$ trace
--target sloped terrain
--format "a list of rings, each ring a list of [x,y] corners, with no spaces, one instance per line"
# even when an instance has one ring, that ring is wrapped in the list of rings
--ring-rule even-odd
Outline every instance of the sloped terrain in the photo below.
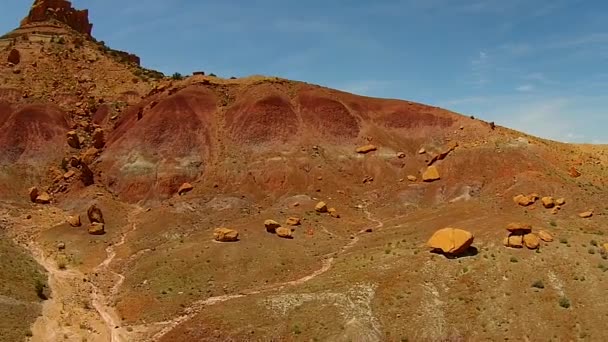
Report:
[[[1,337],[11,341],[31,333],[31,341],[73,340],[78,341],[352,341],[539,340],[607,340],[603,326],[608,306],[603,297],[608,271],[607,218],[608,154],[607,146],[565,144],[544,140],[444,109],[402,100],[369,98],[296,81],[260,76],[232,80],[202,75],[169,78],[141,67],[136,56],[110,49],[92,37],[86,12],[75,10],[68,1],[38,0],[20,27],[0,39],[0,211],[3,215],[0,252],[9,254],[11,262],[0,268],[0,279],[8,281],[0,294],[0,309],[11,313],[0,325]],[[433,254],[426,244],[432,234],[444,226],[464,229],[474,234],[473,246],[462,255]],[[515,222],[552,235],[553,241],[539,241],[536,249],[504,247],[508,224]],[[47,269],[49,299],[40,306],[35,289],[43,277],[40,268]],[[238,231],[236,242],[219,242],[213,231],[221,227]],[[269,219],[286,228],[281,234],[266,225]],[[91,208],[100,208],[103,219]]]

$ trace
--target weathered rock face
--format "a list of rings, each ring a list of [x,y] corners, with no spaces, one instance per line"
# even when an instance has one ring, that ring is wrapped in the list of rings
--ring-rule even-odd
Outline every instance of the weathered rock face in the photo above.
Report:
[[[239,233],[235,230],[227,228],[216,228],[214,231],[214,239],[219,242],[234,242],[238,241]]]
[[[28,24],[47,21],[54,19],[64,23],[76,31],[91,37],[91,33],[93,25],[89,23],[88,10],[78,10],[74,9],[69,1],[63,0],[36,0],[33,5],[27,17],[24,18],[21,22],[21,26],[24,26]]]
[[[465,230],[453,228],[443,228],[434,233],[427,243],[429,247],[435,250],[441,250],[443,253],[453,255],[458,255],[463,253],[470,247],[473,242],[474,238],[473,234]]]

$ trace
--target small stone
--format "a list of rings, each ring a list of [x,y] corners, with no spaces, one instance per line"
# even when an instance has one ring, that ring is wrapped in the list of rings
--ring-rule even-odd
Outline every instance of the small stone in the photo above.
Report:
[[[183,195],[193,190],[195,188],[189,183],[183,183],[178,190],[178,195],[182,196]]]
[[[593,211],[585,211],[587,212],[580,213],[579,216],[581,218],[591,218],[593,215]]]
[[[95,222],[91,224],[88,229],[88,233],[91,235],[104,235],[105,233],[105,225],[102,223]]]
[[[273,220],[269,219],[264,222],[265,227],[267,232],[272,233],[276,233],[276,229],[282,226],[277,222]]]
[[[315,211],[320,213],[324,213],[328,211],[327,204],[325,202],[321,201],[315,207]]]
[[[293,217],[289,217],[286,221],[286,225],[291,226],[297,226],[301,225],[301,219],[299,218]]]
[[[80,215],[75,215],[73,216],[69,216],[66,220],[69,225],[73,227],[79,227],[82,225],[81,222]]]
[[[276,228],[276,233],[279,237],[287,239],[291,239],[293,238],[292,231],[291,229],[282,227],[278,227],[280,228]]]

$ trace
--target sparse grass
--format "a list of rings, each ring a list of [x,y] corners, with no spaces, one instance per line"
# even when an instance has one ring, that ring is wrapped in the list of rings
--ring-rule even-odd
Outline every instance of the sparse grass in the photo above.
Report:
[[[597,247],[598,245],[597,241],[595,240],[591,240],[590,243],[592,246]]]
[[[588,253],[592,255],[595,254],[595,249],[593,248],[589,248],[588,251]]]
[[[564,296],[559,299],[559,306],[566,309],[570,308],[571,304],[568,298]]]
[[[560,238],[560,243],[563,244],[568,244],[568,240],[565,238]]]
[[[541,281],[543,280],[539,280],[535,281],[532,285],[532,287],[540,289],[544,289],[545,287],[543,282]]]

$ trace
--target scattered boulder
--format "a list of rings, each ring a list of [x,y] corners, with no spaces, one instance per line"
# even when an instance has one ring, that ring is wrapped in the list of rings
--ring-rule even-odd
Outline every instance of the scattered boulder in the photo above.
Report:
[[[289,217],[286,221],[286,225],[291,226],[297,226],[301,225],[301,219],[299,218],[293,217]]]
[[[522,235],[526,234],[531,233],[532,229],[532,226],[528,224],[522,223],[511,223],[507,226],[507,230],[511,233]]]
[[[71,161],[69,162],[71,163],[73,167],[75,167],[79,166],[81,162],[86,164],[88,165],[92,164],[95,159],[96,159],[100,152],[101,151],[94,147],[90,147],[92,148],[88,148],[85,152],[80,155],[80,157],[72,157]]]
[[[101,209],[100,209],[94,204],[88,208],[87,213],[88,218],[91,224],[92,223],[105,223]]]
[[[61,251],[61,250],[65,250],[65,246],[66,247],[64,242],[60,242],[58,243],[57,244],[57,249]]]
[[[30,199],[32,202],[36,202],[36,200],[39,195],[39,191],[37,187],[31,187],[28,191]]]
[[[541,198],[541,201],[544,207],[548,209],[554,208],[556,204],[554,198],[549,196]]]
[[[73,227],[79,227],[82,225],[80,215],[76,215],[72,216],[68,216],[66,220],[69,225]]]
[[[49,204],[51,201],[51,197],[49,193],[45,191],[45,192],[40,193],[36,198],[35,201],[35,203],[40,204]]]
[[[407,155],[403,152],[398,152],[397,155],[398,158],[401,159],[405,158],[406,156]]]
[[[540,240],[539,236],[533,233],[530,233],[523,236],[523,242],[525,246],[529,249],[537,249],[539,248],[541,239]]]
[[[356,152],[360,154],[366,154],[377,150],[377,147],[374,145],[370,144],[368,145],[362,146],[356,149]]]
[[[338,218],[340,218],[340,215],[338,214],[336,209],[334,208],[330,208],[328,209],[328,213],[329,213],[331,217]]]
[[[426,245],[435,250],[440,250],[444,253],[450,255],[459,255],[465,252],[470,247],[473,242],[474,238],[473,234],[465,230],[454,228],[448,228],[450,227],[437,230],[428,241]]]
[[[504,243],[506,247],[517,248],[523,248],[524,244],[523,239],[523,235],[515,234],[511,234],[505,239]]]
[[[69,146],[76,149],[80,149],[81,148],[80,139],[76,131],[69,131],[67,134],[67,141]]]
[[[19,50],[15,49],[12,49],[9,54],[7,59],[8,63],[12,63],[13,65],[17,65],[20,63],[21,59],[20,60],[21,56]]]
[[[542,230],[538,232],[538,237],[543,241],[547,242],[551,242],[553,241],[553,237],[552,234],[544,230]]]
[[[81,176],[80,178],[84,186],[89,186],[94,184],[94,174],[92,170],[90,169],[86,163],[82,162],[80,165]]]
[[[566,204],[566,202],[565,198],[560,198],[556,200],[555,203],[558,206],[562,206]]]
[[[535,203],[536,199],[534,196],[530,195],[531,196],[526,196],[522,194],[518,195],[513,198],[513,201],[521,206],[525,206],[526,207],[531,205]]]
[[[447,148],[447,149],[437,155],[434,156],[428,163],[429,166],[433,165],[437,161],[445,159],[450,153],[456,149],[459,145],[457,142],[451,142]]]
[[[105,145],[106,141],[105,140],[105,136],[104,131],[102,128],[99,128],[95,129],[92,135],[93,145],[96,149],[102,149]]]
[[[279,228],[276,228],[276,235],[282,238],[291,239],[293,238],[292,230],[288,228],[281,227],[277,227]]]
[[[183,195],[193,190],[194,188],[192,184],[188,183],[185,183],[181,185],[178,190],[178,195],[182,196]]]
[[[593,211],[585,211],[587,212],[580,213],[579,216],[581,218],[591,218],[593,215]]]
[[[573,178],[577,178],[581,176],[582,175],[575,167],[571,167],[569,170],[569,175]]]
[[[436,166],[429,166],[425,172],[423,173],[422,178],[424,182],[432,182],[438,180],[440,180],[440,175],[438,170]]]
[[[214,240],[220,242],[234,242],[238,241],[239,235],[239,233],[235,230],[227,228],[215,228],[213,236],[214,236]]]
[[[97,222],[93,222],[88,228],[88,233],[91,235],[104,235],[105,233],[105,225],[102,223]]]
[[[552,208],[551,213],[554,215],[558,214],[560,209],[562,208],[558,206],[556,206]]]
[[[407,177],[408,181],[412,182],[416,182],[417,181],[417,177],[412,175],[408,175]]]
[[[420,151],[419,149],[418,154],[425,154],[426,152],[425,148],[420,148]]]
[[[281,227],[281,226],[278,222],[269,219],[264,222],[265,227],[267,232],[272,233],[276,233],[276,229]]]
[[[322,201],[315,206],[315,211],[320,213],[324,213],[328,212],[328,208],[326,203]]]

